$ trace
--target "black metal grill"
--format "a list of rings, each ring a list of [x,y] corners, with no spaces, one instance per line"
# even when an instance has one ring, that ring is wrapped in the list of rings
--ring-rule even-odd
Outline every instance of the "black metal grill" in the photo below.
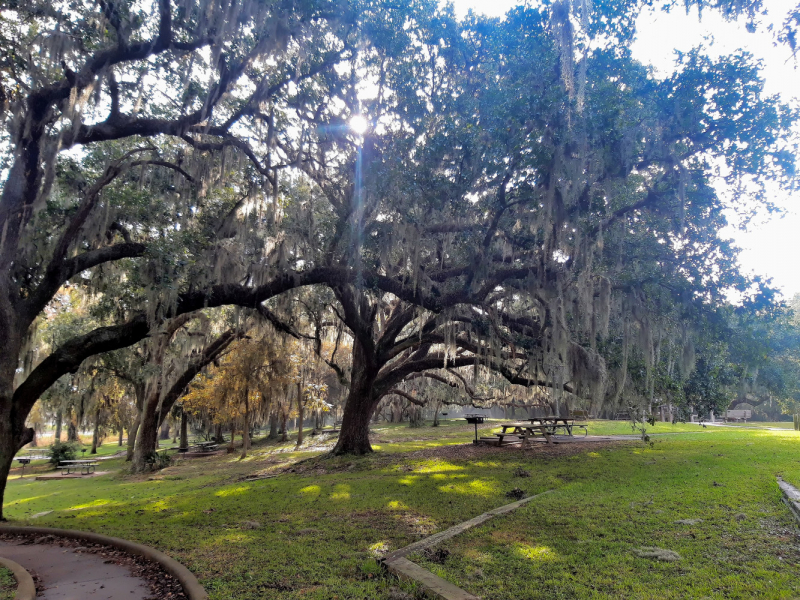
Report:
[[[469,424],[474,424],[475,430],[475,435],[474,444],[478,444],[477,424],[482,424],[485,419],[485,415],[475,414],[465,414],[464,417]]]

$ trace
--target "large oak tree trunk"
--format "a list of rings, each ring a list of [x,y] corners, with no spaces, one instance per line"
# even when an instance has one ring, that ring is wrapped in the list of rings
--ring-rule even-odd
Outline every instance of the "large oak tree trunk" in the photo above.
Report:
[[[2,511],[3,501],[8,475],[12,466],[15,453],[34,438],[34,430],[25,426],[25,420],[28,415],[13,409],[12,399],[14,388],[14,377],[17,365],[17,358],[19,354],[19,345],[14,343],[15,339],[9,339],[5,349],[9,351],[0,353],[0,520],[5,520]],[[0,322],[0,333],[4,330]]]
[[[133,467],[134,472],[143,472],[147,467],[148,460],[155,451],[159,429],[158,418],[158,412],[156,409],[158,402],[158,394],[156,393],[149,399],[142,416],[134,450]]]
[[[335,455],[349,454],[362,455],[373,452],[369,439],[369,424],[373,413],[378,403],[374,398],[373,387],[378,374],[378,368],[364,350],[360,342],[355,340],[353,350],[353,362],[350,391],[345,404],[339,438],[332,452]]]

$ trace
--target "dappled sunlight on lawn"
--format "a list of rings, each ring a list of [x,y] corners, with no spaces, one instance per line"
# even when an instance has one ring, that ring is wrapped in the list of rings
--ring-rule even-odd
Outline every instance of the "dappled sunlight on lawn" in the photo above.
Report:
[[[464,482],[452,483],[448,485],[439,486],[438,489],[443,492],[473,495],[477,495],[485,497],[491,497],[496,495],[498,491],[495,483],[480,479],[475,479],[469,482]]]
[[[221,497],[225,497],[239,495],[243,494],[251,489],[251,486],[243,486],[241,487],[228,489],[226,490],[221,490],[215,493],[216,496]]]
[[[318,496],[321,492],[321,487],[318,485],[309,485],[299,490],[299,493],[305,495],[311,495]]]
[[[419,476],[407,476],[398,480],[398,484],[406,486],[414,485],[417,481],[419,478]]]
[[[73,506],[63,510],[70,511],[74,511],[81,510],[89,508],[94,508],[102,506],[117,505],[122,504],[117,501],[113,501],[109,499],[97,499],[87,503]]]
[[[330,500],[349,500],[351,496],[350,492],[351,488],[350,484],[336,484],[333,491],[330,496]]]
[[[410,508],[403,502],[399,500],[391,500],[387,505],[388,508],[392,510],[406,510]]]
[[[534,546],[518,543],[515,546],[515,552],[520,556],[527,559],[538,561],[552,561],[557,559],[557,554],[550,548],[546,546]]]
[[[466,469],[466,467],[452,464],[450,462],[438,460],[428,461],[419,466],[414,467],[414,471],[417,473],[442,473],[450,471],[462,471]]]
[[[4,502],[4,507],[8,507],[20,505],[22,504],[36,501],[53,496],[58,495],[58,492],[53,492],[55,493],[36,496],[26,498],[22,498],[9,502]]]

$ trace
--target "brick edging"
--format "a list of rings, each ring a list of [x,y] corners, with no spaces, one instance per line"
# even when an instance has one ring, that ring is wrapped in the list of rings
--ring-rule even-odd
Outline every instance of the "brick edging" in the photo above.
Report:
[[[35,600],[36,594],[35,584],[29,572],[23,567],[17,563],[7,558],[0,557],[0,565],[7,568],[12,572],[17,583],[17,589],[13,600]]]
[[[148,546],[127,540],[90,532],[42,527],[30,527],[4,525],[0,527],[0,533],[7,533],[28,535],[35,534],[56,536],[81,540],[91,543],[101,544],[118,548],[136,556],[140,556],[160,565],[164,570],[178,580],[189,600],[208,600],[208,595],[195,576],[183,565],[162,552]]]

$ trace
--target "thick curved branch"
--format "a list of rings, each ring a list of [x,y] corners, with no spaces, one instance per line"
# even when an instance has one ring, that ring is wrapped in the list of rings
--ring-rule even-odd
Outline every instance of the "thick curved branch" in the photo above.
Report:
[[[418,400],[409,394],[397,388],[394,388],[388,391],[387,391],[385,395],[391,395],[393,394],[398,395],[404,398],[415,405],[423,407],[426,406],[426,402]]]

